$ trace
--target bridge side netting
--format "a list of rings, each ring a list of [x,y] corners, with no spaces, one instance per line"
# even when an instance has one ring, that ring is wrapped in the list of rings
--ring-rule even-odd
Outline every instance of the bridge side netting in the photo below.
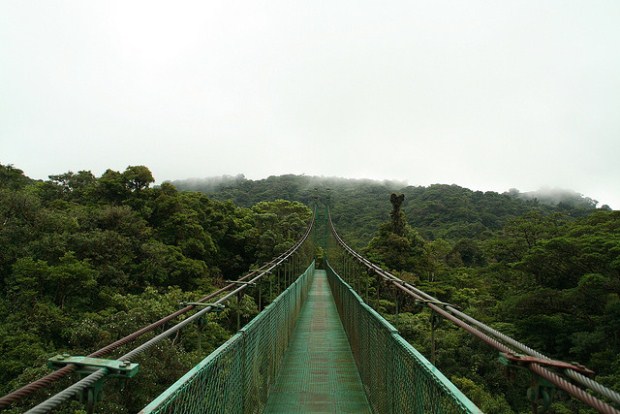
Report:
[[[243,328],[186,374],[144,409],[140,413],[167,414],[194,413],[261,413],[266,403],[270,386],[274,383],[278,373],[299,313],[311,287],[314,271],[314,262],[304,273],[267,307]]]
[[[328,279],[344,329],[347,334],[366,394],[374,412],[379,413],[479,413],[482,412],[435,367],[400,335],[396,329],[372,308],[366,304],[353,288],[338,276],[332,268],[327,268]]]

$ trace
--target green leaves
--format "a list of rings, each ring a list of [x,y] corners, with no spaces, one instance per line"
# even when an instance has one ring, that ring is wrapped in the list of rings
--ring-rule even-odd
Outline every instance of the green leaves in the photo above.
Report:
[[[147,167],[143,166],[130,166],[123,172],[122,177],[126,184],[126,187],[131,191],[141,191],[146,189],[155,181],[150,171]]]
[[[282,253],[294,244],[304,232],[312,213],[310,209],[301,203],[288,201],[280,199],[272,202],[261,202],[252,207],[254,225],[252,245],[256,250],[257,262],[263,262],[272,258]]]
[[[149,188],[155,179],[145,166],[130,166],[123,172],[108,170],[98,178],[88,171],[72,172],[50,176],[50,180],[36,182],[25,177],[21,170],[0,165],[0,324],[0,351],[4,358],[0,363],[0,387],[4,393],[25,383],[50,355],[60,352],[87,354],[164,316],[178,310],[179,302],[196,300],[219,285],[223,277],[234,279],[255,263],[262,262],[287,249],[302,235],[311,216],[310,209],[298,202],[280,200],[258,204],[253,209],[237,207],[230,202],[215,201],[200,193],[179,192],[168,182],[157,188]],[[236,313],[229,310],[223,315],[210,317],[206,324],[185,329],[181,335],[156,349],[161,360],[146,359],[144,367],[153,370],[136,380],[135,399],[120,398],[103,405],[102,412],[137,411],[151,397],[162,390],[163,384],[174,380],[229,336],[228,327],[236,327]],[[253,297],[244,296],[238,305],[242,319],[247,320],[259,311]],[[29,374],[19,374],[30,366]],[[2,388],[11,381],[10,389]]]
[[[7,279],[7,298],[13,302],[15,306],[29,309],[39,298],[44,297],[51,299],[54,304],[62,309],[65,305],[66,299],[70,298],[71,304],[76,306],[87,302],[92,296],[97,285],[98,272],[92,268],[89,262],[78,260],[73,252],[68,252],[60,258],[58,264],[50,266],[47,262],[30,258],[18,259],[13,266],[13,272]]]
[[[4,165],[0,164],[0,189],[18,190],[24,187],[33,181],[25,176],[23,171],[11,165]]]
[[[472,400],[484,413],[493,414],[503,414],[513,412],[505,398],[499,395],[493,395],[487,391],[484,387],[467,378],[454,376],[450,378],[452,382]]]
[[[505,225],[493,234],[487,231],[472,237],[454,238],[474,224],[465,222],[476,216],[466,213],[476,197],[470,198],[459,188],[430,186],[435,195],[414,208],[420,215],[413,220],[431,228],[429,235],[451,235],[450,239],[425,240],[399,236],[388,223],[380,227],[365,252],[367,258],[389,268],[413,273],[412,279],[419,288],[446,302],[457,305],[470,315],[498,327],[502,331],[553,358],[579,362],[599,372],[612,383],[618,383],[618,368],[609,364],[620,351],[620,212],[592,211],[589,216],[573,218],[564,214],[533,211],[507,220]],[[437,366],[445,373],[486,412],[506,413],[525,409],[524,391],[527,387],[525,378],[517,377],[523,392],[499,375],[498,362],[488,356],[489,348],[448,324],[441,324],[435,328]],[[409,341],[430,358],[430,326],[426,310],[407,314],[413,307],[406,302],[400,303],[400,315],[387,315],[389,319]],[[555,407],[558,412],[566,409],[567,405],[558,402]],[[383,306],[380,311],[394,312],[394,307]],[[463,221],[454,224],[447,224],[460,215]]]

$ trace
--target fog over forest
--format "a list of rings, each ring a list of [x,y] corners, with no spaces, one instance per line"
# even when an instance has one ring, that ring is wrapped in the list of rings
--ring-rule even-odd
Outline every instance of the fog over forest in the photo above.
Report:
[[[29,1],[0,3],[0,163],[14,165],[33,178],[84,170],[100,175],[108,168],[122,171],[129,165],[148,165],[157,181],[242,173],[255,180],[285,173],[405,181],[410,185],[455,184],[474,190],[504,192],[514,187],[525,193],[545,187],[570,189],[614,208],[620,208],[620,163],[616,162],[620,149],[620,47],[620,2],[611,0],[489,2],[484,0],[416,2],[398,0],[383,4],[342,0],[328,2],[275,0],[265,3],[191,0],[180,4],[159,0],[84,2],[62,0],[40,3]]]

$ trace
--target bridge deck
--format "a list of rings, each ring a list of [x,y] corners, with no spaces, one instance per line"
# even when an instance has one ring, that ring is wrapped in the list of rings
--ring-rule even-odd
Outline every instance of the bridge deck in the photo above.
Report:
[[[371,413],[347,338],[342,326],[327,280],[325,271],[317,270],[308,298],[302,309],[298,320],[278,378],[270,394],[264,413]]]

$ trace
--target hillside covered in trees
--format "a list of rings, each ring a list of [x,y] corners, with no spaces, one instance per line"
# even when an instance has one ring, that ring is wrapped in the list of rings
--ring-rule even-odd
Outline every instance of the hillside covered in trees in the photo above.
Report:
[[[403,210],[412,226],[427,239],[445,238],[450,239],[468,238],[481,239],[500,229],[508,219],[520,216],[532,210],[548,213],[557,212],[572,217],[581,217],[596,210],[597,201],[568,190],[522,193],[514,188],[505,193],[474,191],[455,185],[436,184],[427,187],[419,186],[406,186],[403,182],[316,177],[301,175],[272,176],[261,180],[248,180],[242,175],[200,179],[179,180],[172,182],[178,189],[203,192],[215,199],[224,201],[228,200],[240,206],[248,207],[258,202],[281,199],[301,202],[311,206],[317,199],[329,201],[334,221],[349,243],[358,248],[364,247],[371,239],[381,223],[388,219],[390,193],[395,192],[405,195]],[[604,204],[601,210],[610,210]]]
[[[193,301],[220,286],[225,279],[235,279],[252,267],[270,260],[290,247],[304,233],[311,215],[310,209],[301,203],[281,200],[257,203],[247,208],[216,200],[197,192],[179,192],[171,183],[152,188],[154,180],[149,169],[143,166],[131,166],[122,172],[108,170],[98,178],[86,171],[51,176],[47,181],[32,180],[16,167],[0,165],[0,356],[0,397],[46,374],[46,360],[57,354],[86,355],[179,309],[180,301]],[[140,361],[143,373],[127,383],[108,381],[109,386],[128,390],[122,398],[118,392],[109,392],[105,400],[97,405],[98,412],[136,412],[237,330],[231,308],[210,317],[203,327],[189,326],[180,338],[165,341]],[[5,412],[18,414],[50,394],[47,389]],[[246,297],[239,305],[246,320],[258,312],[252,297]],[[56,412],[75,413],[81,405],[75,402]],[[71,382],[61,381],[51,391],[67,386]]]
[[[213,198],[249,205],[258,201],[282,198],[310,203],[316,200],[329,203],[336,227],[347,242],[370,259],[431,294],[525,343],[552,358],[584,364],[597,373],[597,380],[615,390],[620,390],[620,212],[596,207],[596,201],[572,192],[548,194],[521,194],[515,189],[504,194],[474,191],[454,185],[434,185],[427,187],[408,187],[399,183],[332,179],[288,175],[253,181],[239,177],[206,181],[176,182],[177,186],[206,192]],[[525,393],[531,378],[522,373],[513,381],[503,373],[492,350],[468,334],[443,321],[436,328],[437,352],[435,362],[440,369],[487,413],[527,413],[530,409]],[[385,297],[371,304],[385,315],[415,347],[431,359],[431,315],[414,303],[399,303],[400,312],[396,315],[394,297]],[[554,413],[594,413],[559,393],[550,411]],[[406,224],[397,230],[390,217],[390,195],[392,191],[404,195],[402,214]]]
[[[286,175],[255,181],[239,177],[173,182],[155,186],[151,172],[145,166],[131,166],[122,172],[110,170],[98,177],[87,171],[50,176],[49,180],[32,180],[16,167],[0,166],[0,370],[0,394],[4,394],[47,373],[46,359],[61,352],[82,356],[178,309],[178,302],[194,300],[230,279],[286,250],[304,230],[313,206],[329,204],[336,227],[347,242],[370,259],[431,294],[552,357],[582,363],[597,372],[597,380],[619,391],[620,387],[620,213],[575,193],[527,195],[514,190],[504,193],[474,191],[454,185],[407,186],[402,183]],[[525,395],[530,378],[519,374],[513,382],[499,369],[496,356],[484,345],[446,322],[436,325],[436,365],[487,413],[525,413],[531,411]],[[99,412],[134,412],[228,337],[235,329],[230,312],[210,316],[206,326],[190,328],[181,338],[168,341],[141,362],[145,372],[126,384],[112,383],[108,386],[130,389],[132,398],[117,398],[113,392],[98,407]],[[397,304],[391,295],[372,302],[422,353],[431,358],[429,313],[413,302]],[[592,412],[559,395],[551,409],[552,413],[588,413]],[[402,223],[395,228],[390,213],[390,194],[402,194]],[[241,303],[246,320],[258,311],[251,297]],[[6,412],[16,413],[43,397],[42,393]],[[58,411],[72,413],[83,406],[75,402]]]

